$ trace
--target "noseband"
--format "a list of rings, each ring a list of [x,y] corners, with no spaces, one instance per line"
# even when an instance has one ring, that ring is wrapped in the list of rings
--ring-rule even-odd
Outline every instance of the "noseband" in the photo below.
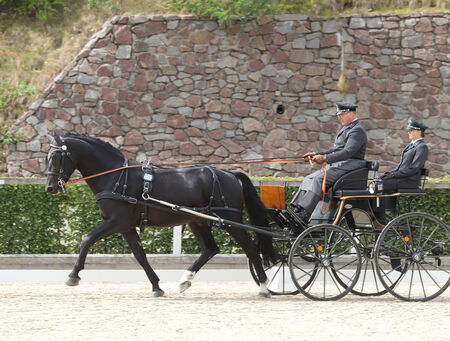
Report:
[[[50,150],[48,155],[49,165],[53,164],[52,163],[52,159],[55,154],[55,153],[60,152],[61,154],[61,161],[59,167],[59,171],[57,172],[48,170],[50,171],[47,172],[47,176],[51,175],[56,176],[58,176],[58,185],[64,193],[65,191],[65,186],[66,182],[65,178],[69,180],[70,174],[68,177],[64,172],[64,166],[67,158],[71,160],[72,164],[74,162],[71,158],[67,146],[63,141],[63,145],[59,146],[58,145],[50,144],[51,149]]]

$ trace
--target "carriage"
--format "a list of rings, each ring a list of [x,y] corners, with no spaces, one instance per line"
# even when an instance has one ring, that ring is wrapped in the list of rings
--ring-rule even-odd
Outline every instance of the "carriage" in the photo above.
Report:
[[[211,234],[211,227],[223,228],[235,238],[248,256],[251,275],[260,287],[260,293],[276,295],[302,294],[313,300],[337,300],[349,293],[363,296],[380,295],[388,292],[400,299],[408,301],[428,301],[442,294],[450,284],[450,228],[439,219],[426,213],[413,212],[399,215],[399,197],[425,195],[424,185],[428,171],[422,170],[422,186],[418,189],[407,189],[392,193],[384,193],[377,180],[378,162],[366,162],[366,166],[347,173],[338,180],[314,211],[308,224],[299,219],[286,203],[285,187],[262,186],[260,199],[246,174],[225,172],[208,166],[182,169],[157,169],[148,164],[130,163],[117,149],[97,139],[78,135],[68,135],[64,138],[56,135],[51,137],[48,155],[49,168],[46,190],[54,194],[64,190],[65,186],[76,181],[68,181],[74,170],[78,169],[94,193],[104,221],[82,241],[80,255],[66,284],[77,285],[80,279],[77,273],[84,268],[85,259],[90,247],[99,240],[114,233],[122,233],[152,283],[154,296],[161,296],[165,293],[158,286],[159,279],[149,265],[135,226],[170,226],[189,223],[204,252],[182,277],[179,287],[186,291],[197,271],[218,251]],[[248,232],[270,238],[271,260],[262,261],[251,240]],[[389,212],[389,222],[384,226],[378,221],[376,213],[382,207]],[[243,200],[251,218],[251,224],[242,223],[242,204]]]
[[[401,210],[398,198],[403,195],[408,199],[426,194],[424,187],[428,172],[427,168],[422,170],[421,188],[401,189],[394,193],[384,193],[377,180],[378,162],[367,162],[366,167],[354,170],[342,176],[333,186],[328,197],[316,206],[307,227],[280,198],[285,198],[285,188],[280,186],[261,187],[262,198],[270,213],[272,230],[285,230],[284,237],[275,239],[274,244],[279,255],[279,262],[264,268],[270,279],[269,291],[276,295],[285,295],[301,293],[313,300],[336,300],[350,293],[362,296],[379,296],[388,292],[400,299],[407,301],[425,301],[433,299],[445,291],[450,284],[449,242],[450,230],[441,220],[429,214],[418,212],[399,214]],[[376,214],[382,204],[389,213],[389,221],[385,226],[379,221]],[[250,263],[250,270],[257,283],[257,278]],[[323,206],[328,206],[328,210],[324,213]],[[411,200],[406,200],[409,207]]]

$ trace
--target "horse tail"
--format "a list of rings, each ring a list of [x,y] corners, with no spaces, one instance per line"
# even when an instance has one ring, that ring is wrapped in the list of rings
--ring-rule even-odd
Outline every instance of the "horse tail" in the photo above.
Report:
[[[267,210],[257,194],[256,190],[248,176],[241,172],[235,172],[233,173],[241,182],[244,194],[245,205],[252,225],[264,227],[270,226],[267,217]],[[272,237],[263,234],[257,233],[258,248],[263,257],[263,263],[267,266],[271,263],[276,264],[276,258],[272,244]]]

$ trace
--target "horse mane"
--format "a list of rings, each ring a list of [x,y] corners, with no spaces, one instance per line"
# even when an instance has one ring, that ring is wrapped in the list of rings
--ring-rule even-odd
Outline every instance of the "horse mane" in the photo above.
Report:
[[[98,138],[90,136],[84,134],[72,133],[68,133],[63,136],[63,137],[79,139],[89,143],[100,147],[104,149],[108,152],[112,153],[124,159],[125,159],[125,157],[121,151],[113,146],[109,143],[102,140]]]

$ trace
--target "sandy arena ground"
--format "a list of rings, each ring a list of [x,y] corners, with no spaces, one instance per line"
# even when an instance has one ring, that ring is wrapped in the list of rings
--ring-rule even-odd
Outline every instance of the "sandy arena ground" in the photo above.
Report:
[[[389,295],[378,297],[361,297],[349,295],[336,302],[314,302],[302,296],[279,296],[266,299],[257,297],[257,286],[252,282],[194,282],[192,287],[183,294],[178,294],[178,284],[174,282],[161,283],[167,297],[152,299],[149,284],[132,282],[82,283],[77,287],[68,287],[61,283],[0,283],[0,340],[182,340],[379,340],[450,340],[450,290],[434,300],[424,303],[413,303],[403,302]]]

